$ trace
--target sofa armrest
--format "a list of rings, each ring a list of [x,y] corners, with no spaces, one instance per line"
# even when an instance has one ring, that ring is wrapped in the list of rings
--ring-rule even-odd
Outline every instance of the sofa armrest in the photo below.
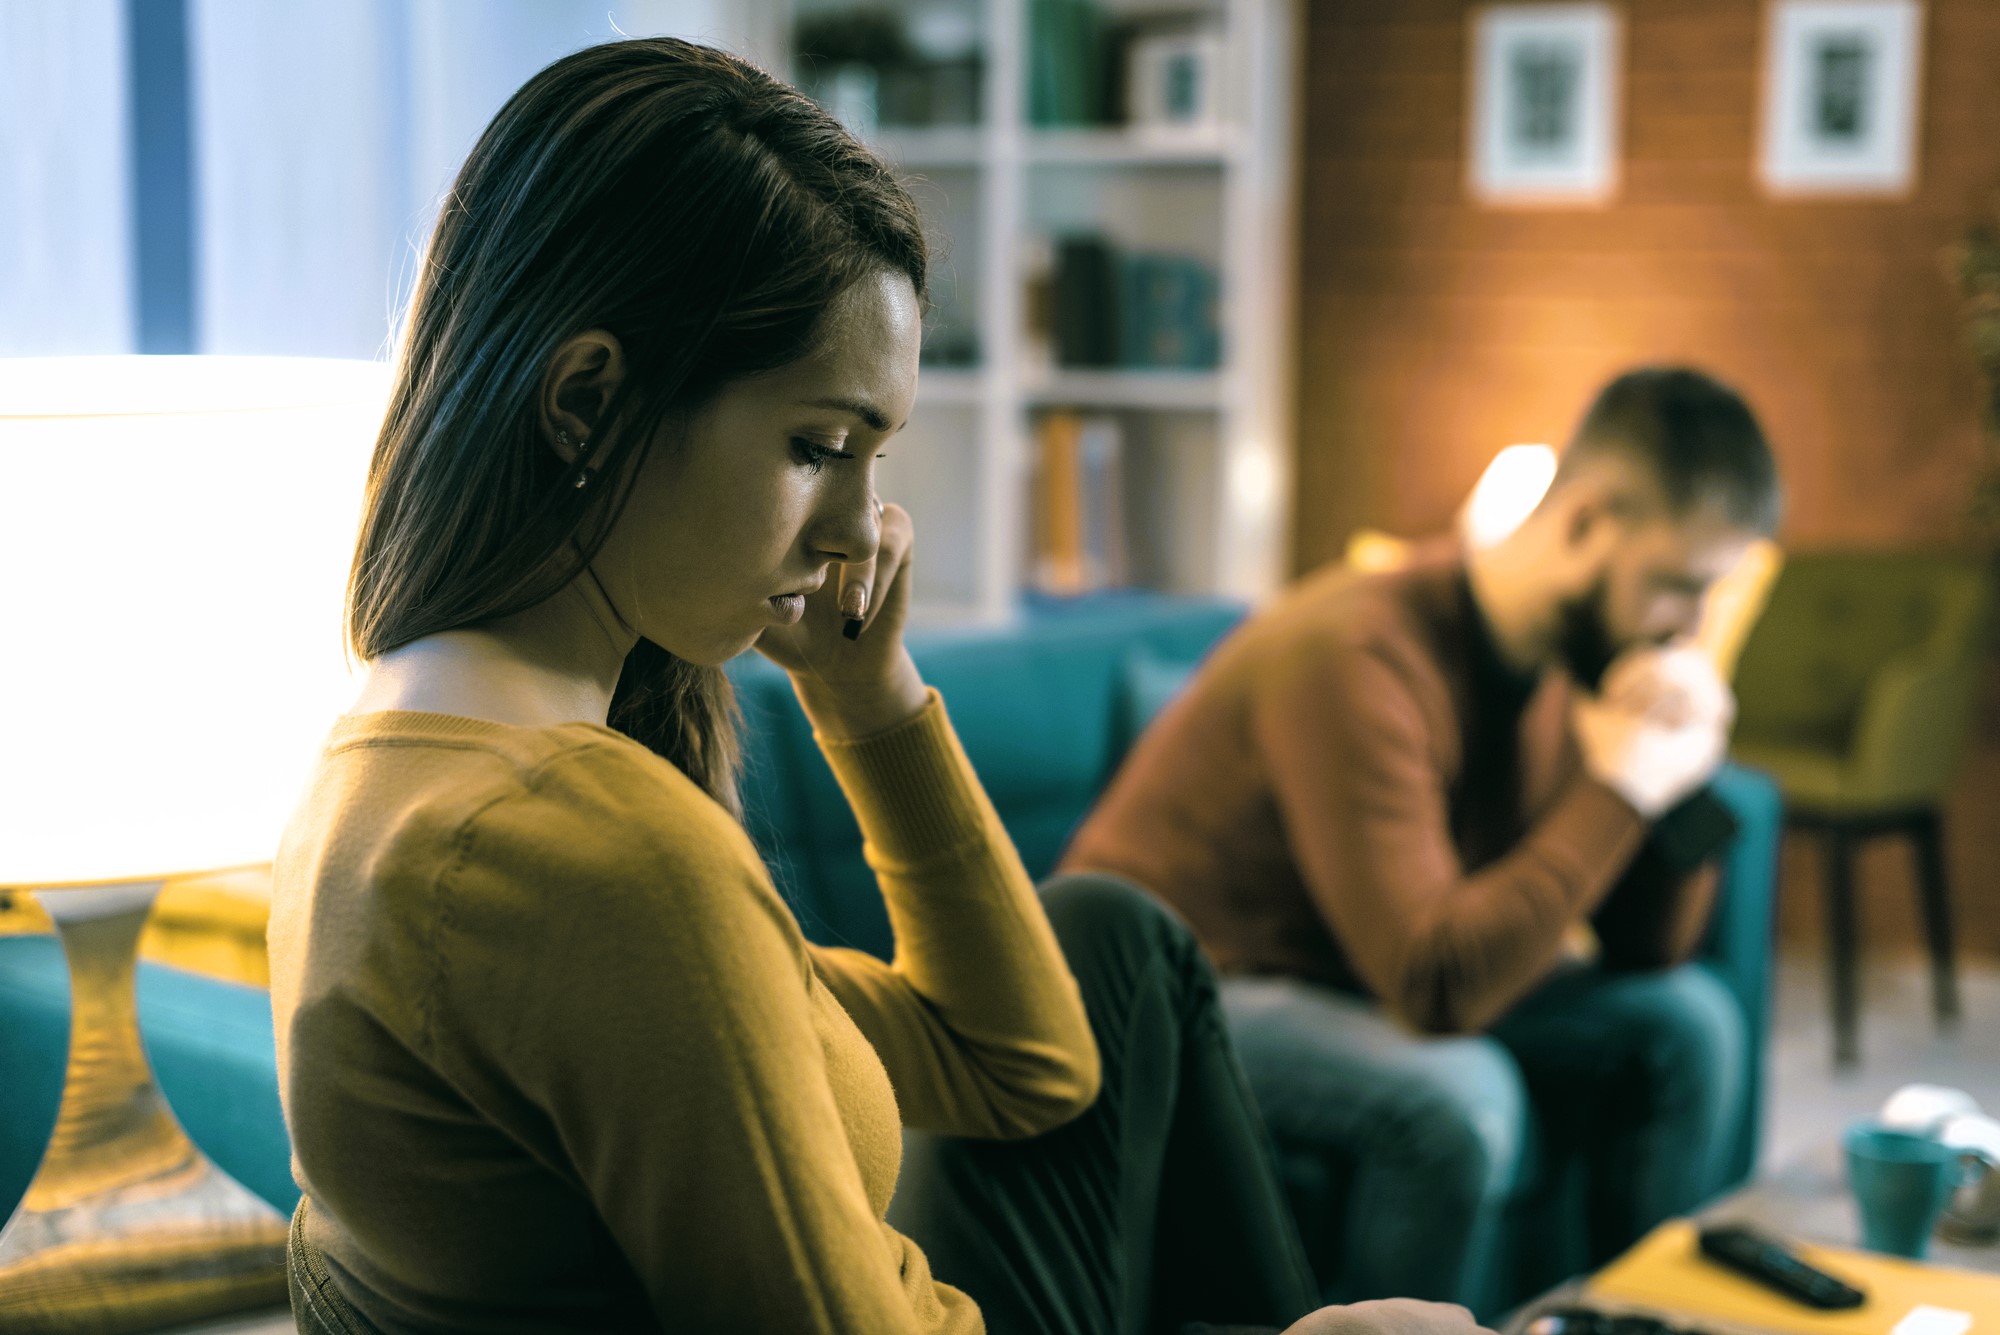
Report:
[[[1764,1054],[1768,1031],[1778,855],[1783,826],[1783,802],[1776,784],[1760,772],[1736,765],[1725,765],[1712,780],[1712,790],[1730,809],[1739,824],[1738,836],[1724,854],[1718,898],[1702,961],[1741,1002],[1746,1022],[1745,1119],[1726,1156],[1725,1185],[1748,1178],[1755,1164],[1761,1120]]]

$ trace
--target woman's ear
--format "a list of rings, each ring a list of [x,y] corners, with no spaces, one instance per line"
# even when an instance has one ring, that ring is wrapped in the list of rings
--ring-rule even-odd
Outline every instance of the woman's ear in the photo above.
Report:
[[[566,465],[576,463],[585,453],[602,423],[606,408],[626,376],[622,347],[617,338],[603,329],[593,329],[571,337],[555,351],[542,378],[538,407],[544,440]]]

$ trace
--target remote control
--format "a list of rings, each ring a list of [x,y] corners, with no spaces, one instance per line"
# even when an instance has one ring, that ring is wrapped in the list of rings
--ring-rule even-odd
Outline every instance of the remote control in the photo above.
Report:
[[[1860,1306],[1866,1299],[1865,1292],[1809,1264],[1775,1239],[1738,1224],[1703,1227],[1698,1238],[1702,1255],[1793,1300],[1821,1310],[1840,1310]]]

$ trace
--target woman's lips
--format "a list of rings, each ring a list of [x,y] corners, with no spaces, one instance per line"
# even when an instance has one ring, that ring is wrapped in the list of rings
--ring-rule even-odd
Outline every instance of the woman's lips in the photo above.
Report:
[[[781,625],[794,625],[800,621],[804,613],[806,600],[804,595],[793,593],[773,596],[767,599]]]

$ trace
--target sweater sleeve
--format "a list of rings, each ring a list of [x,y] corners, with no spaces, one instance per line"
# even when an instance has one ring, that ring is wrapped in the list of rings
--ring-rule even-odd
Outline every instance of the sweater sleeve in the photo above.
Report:
[[[641,760],[596,751],[544,770],[530,794],[496,803],[463,832],[443,893],[451,969],[431,1006],[455,1006],[454,1025],[478,1032],[453,1080],[502,1103],[488,1112],[530,1146],[559,1146],[549,1167],[577,1181],[647,1292],[657,1317],[675,1328],[719,1332],[902,1333],[945,1329],[948,1305],[965,1317],[964,1298],[931,1282],[922,1254],[874,1213],[832,1089],[810,1003],[811,963],[802,938],[739,826],[677,775],[667,791]],[[490,1025],[462,1012],[482,1005],[496,1017]]]
[[[890,1075],[907,1126],[983,1138],[1027,1137],[1052,1129],[1082,1112],[1097,1096],[1099,1057],[1080,995],[1025,868],[956,738],[935,691],[922,714],[895,729],[857,740],[818,739],[863,828],[865,853],[884,893],[897,945],[892,964],[853,950],[812,948],[821,977],[874,1046]]]
[[[1645,829],[1638,814],[1613,792],[1586,776],[1572,777],[1542,818],[1508,854],[1468,875],[1451,837],[1446,780],[1410,668],[1380,644],[1309,642],[1270,666],[1250,719],[1297,865],[1318,909],[1364,983],[1409,1023],[1430,1033],[1476,1032],[1485,1028],[1544,977],[1559,954],[1565,929],[1601,901],[1639,846]]]

